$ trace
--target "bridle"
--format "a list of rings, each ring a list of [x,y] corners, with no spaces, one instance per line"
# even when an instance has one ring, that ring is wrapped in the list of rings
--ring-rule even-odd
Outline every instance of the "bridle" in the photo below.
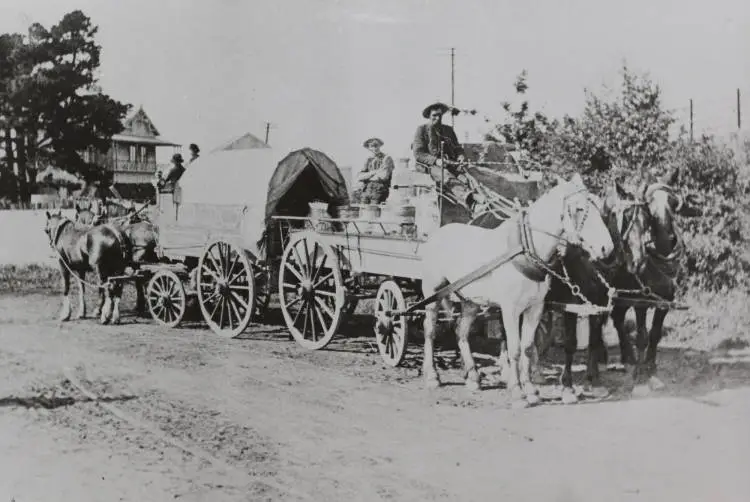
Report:
[[[72,224],[74,222],[67,217],[58,216],[59,220],[55,228],[54,235],[50,232],[47,232],[49,237],[49,243],[51,248],[55,249],[58,241],[64,229],[68,224]]]

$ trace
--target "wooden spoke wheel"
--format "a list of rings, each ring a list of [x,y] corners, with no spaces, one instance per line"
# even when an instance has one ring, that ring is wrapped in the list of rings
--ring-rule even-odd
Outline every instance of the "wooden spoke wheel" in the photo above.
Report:
[[[174,272],[170,271],[162,270],[153,275],[147,286],[146,295],[148,308],[154,320],[160,324],[172,328],[177,327],[183,319],[185,315],[187,302],[185,289],[181,280]]]
[[[403,360],[408,340],[408,318],[404,316],[391,316],[386,313],[406,310],[406,302],[402,291],[398,284],[393,281],[389,280],[382,283],[377,293],[375,301],[375,335],[379,351],[385,363],[390,366],[397,367]]]
[[[226,242],[218,241],[211,244],[199,259],[197,273],[197,286],[198,302],[205,321],[216,334],[225,337],[236,337],[245,330],[251,321],[256,305],[254,271],[244,251]]]
[[[311,232],[301,232],[292,236],[283,254],[279,272],[279,300],[283,316],[290,333],[300,345],[308,349],[317,350],[325,347],[330,341],[340,325],[346,297],[338,261],[332,249]]]

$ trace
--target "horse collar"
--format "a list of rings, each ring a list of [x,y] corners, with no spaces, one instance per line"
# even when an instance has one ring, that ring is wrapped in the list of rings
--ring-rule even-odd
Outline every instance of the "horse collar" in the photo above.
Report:
[[[547,271],[539,264],[543,261],[538,255],[534,245],[530,227],[528,223],[528,213],[525,209],[520,211],[518,220],[517,231],[510,234],[510,247],[514,247],[518,245],[522,248],[523,252],[512,259],[511,263],[520,273],[529,279],[536,282],[543,282],[547,275]]]

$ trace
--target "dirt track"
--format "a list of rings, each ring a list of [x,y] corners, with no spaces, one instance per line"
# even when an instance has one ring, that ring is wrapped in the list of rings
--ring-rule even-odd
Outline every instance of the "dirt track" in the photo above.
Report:
[[[55,319],[60,304],[58,296],[33,294],[24,296],[0,295],[0,432],[0,500],[30,501],[295,500],[343,501],[362,500],[507,500],[604,501],[625,500],[738,501],[750,498],[746,474],[750,465],[750,374],[746,365],[710,365],[706,354],[675,349],[662,350],[664,392],[652,398],[629,401],[622,373],[606,373],[612,399],[568,407],[549,403],[528,410],[511,410],[493,375],[488,375],[481,394],[466,393],[456,367],[442,372],[446,386],[431,392],[421,389],[419,345],[413,346],[405,369],[384,369],[364,326],[347,328],[364,336],[339,337],[326,351],[307,352],[297,347],[278,326],[255,327],[238,340],[220,339],[201,326],[169,331],[126,315],[120,327],[101,327],[91,319],[60,325]],[[66,380],[65,369],[106,402],[94,404]],[[46,410],[16,398],[43,398],[66,406]],[[104,406],[115,406],[129,421],[111,414]],[[194,451],[190,454],[177,447],[175,440]],[[441,352],[447,366],[451,352]]]

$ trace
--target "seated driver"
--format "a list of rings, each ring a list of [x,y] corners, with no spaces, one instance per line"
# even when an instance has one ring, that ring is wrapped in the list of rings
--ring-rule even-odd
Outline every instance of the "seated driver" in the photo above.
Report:
[[[363,143],[363,146],[372,152],[372,156],[368,158],[362,171],[359,172],[357,176],[355,190],[352,198],[354,203],[358,202],[364,204],[381,204],[385,202],[388,197],[392,174],[394,169],[394,163],[392,158],[381,151],[384,142],[378,138],[370,138]]]

